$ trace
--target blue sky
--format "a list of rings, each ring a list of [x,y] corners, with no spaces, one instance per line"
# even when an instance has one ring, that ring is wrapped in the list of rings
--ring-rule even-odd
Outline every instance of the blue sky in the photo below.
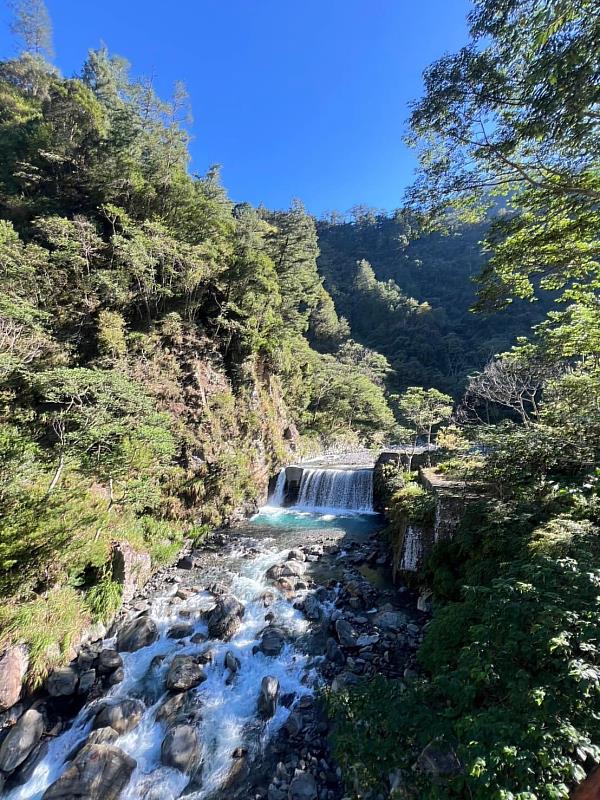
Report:
[[[213,163],[223,164],[222,178],[233,199],[276,208],[287,207],[293,197],[299,197],[316,216],[330,209],[345,210],[358,203],[391,209],[398,206],[415,167],[414,155],[402,142],[409,102],[420,95],[422,70],[434,59],[461,46],[467,40],[466,14],[471,4],[465,0],[259,0],[102,0],[46,0],[54,26],[55,62],[66,76],[78,72],[89,48],[98,47],[101,42],[131,62],[133,74],[153,75],[158,92],[168,96],[176,79],[187,85],[193,112],[192,169],[202,172]],[[13,47],[7,26],[10,12],[3,6],[0,54],[12,55]]]

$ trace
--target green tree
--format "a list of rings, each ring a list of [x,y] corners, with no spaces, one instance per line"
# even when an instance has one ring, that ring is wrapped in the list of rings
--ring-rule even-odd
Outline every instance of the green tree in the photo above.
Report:
[[[446,421],[451,417],[453,406],[452,398],[433,388],[427,390],[422,387],[409,387],[398,399],[398,407],[403,418],[412,425],[415,445],[420,434],[425,434],[427,446],[431,445],[433,427]]]

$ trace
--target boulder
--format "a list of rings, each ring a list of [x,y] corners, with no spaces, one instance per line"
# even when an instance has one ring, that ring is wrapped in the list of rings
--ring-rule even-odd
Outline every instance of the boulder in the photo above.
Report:
[[[123,660],[117,650],[111,649],[103,649],[98,656],[98,672],[103,674],[112,672],[117,669],[123,666]]]
[[[170,627],[167,633],[167,637],[173,639],[179,639],[187,637],[192,635],[193,631],[193,626],[188,623],[177,623]]]
[[[247,780],[250,774],[250,767],[246,753],[242,753],[238,755],[234,752],[233,757],[233,761],[229,772],[225,780],[221,786],[221,791],[227,792],[231,790],[243,781]]]
[[[138,552],[128,542],[118,542],[113,545],[112,556],[112,580],[122,585],[122,599],[124,603],[132,600],[137,591],[142,588],[152,575],[152,566],[150,553]]]
[[[286,635],[286,631],[281,627],[269,625],[263,632],[261,638],[261,643],[258,647],[258,650],[270,657],[278,656],[284,646]]]
[[[127,652],[134,652],[155,642],[158,637],[158,630],[156,624],[152,618],[148,616],[142,616],[125,623],[118,633],[117,638],[117,650]]]
[[[107,726],[111,727],[120,735],[128,732],[134,728],[140,721],[145,710],[144,704],[138,699],[127,698],[114,704],[104,705],[98,712],[95,717],[93,725],[94,729],[102,728]]]
[[[170,727],[183,720],[191,705],[191,697],[189,692],[184,691],[171,696],[161,705],[156,714],[156,721],[163,722]]]
[[[328,659],[333,663],[341,665],[345,664],[345,658],[339,646],[336,641],[332,638],[328,638],[326,645],[326,655]]]
[[[40,740],[20,766],[11,774],[10,779],[11,786],[20,786],[28,782],[32,776],[39,762],[46,756],[48,749],[48,740]]]
[[[302,731],[304,724],[303,715],[295,711],[290,714],[285,725],[285,729],[290,737],[294,737],[298,735]]]
[[[22,682],[27,670],[29,661],[27,648],[23,645],[16,645],[5,650],[0,656],[0,711],[4,711],[18,702],[21,691]]]
[[[306,570],[306,565],[303,561],[295,560],[287,560],[282,566],[280,576],[283,577],[299,577],[303,576]]]
[[[304,562],[306,558],[305,554],[302,550],[298,549],[291,549],[288,553],[287,559],[285,560],[290,561],[294,560],[295,561]]]
[[[318,791],[316,782],[313,776],[308,771],[295,775],[290,784],[288,794],[288,800],[317,800],[318,796]]]
[[[309,619],[316,621],[320,619],[322,615],[322,609],[318,600],[314,594],[310,594],[306,596],[302,605],[305,616]]]
[[[206,679],[206,675],[196,659],[190,655],[178,655],[173,658],[167,675],[166,682],[167,689],[178,692],[185,691],[199,685]]]
[[[350,623],[342,617],[335,622],[335,629],[340,645],[351,648],[357,646],[357,637]]]
[[[117,800],[127,784],[136,765],[136,761],[114,745],[106,744],[92,744],[84,747],[59,778],[44,793],[43,800],[112,800]]]
[[[379,634],[362,634],[357,638],[356,643],[359,647],[365,647],[373,645],[379,642],[380,637]]]
[[[279,696],[279,681],[274,676],[266,676],[262,679],[258,701],[258,711],[261,716],[266,719],[271,718],[274,714],[276,710]]]
[[[53,697],[65,696],[69,696],[75,693],[78,681],[78,673],[71,667],[68,666],[55,669],[49,676],[46,682],[46,689],[49,695]]]
[[[84,695],[88,694],[94,684],[96,680],[96,669],[88,669],[80,674],[79,678],[78,693],[80,695]]]
[[[107,679],[107,683],[109,686],[113,686],[123,681],[125,676],[124,669],[122,668],[118,668],[113,672],[108,675]]]
[[[0,746],[0,770],[7,773],[11,772],[24,762],[39,741],[44,730],[44,722],[41,714],[33,709],[26,711],[9,731]]]
[[[194,568],[194,563],[193,559],[189,556],[185,556],[180,558],[176,565],[178,569],[186,570],[190,570]]]
[[[216,638],[229,639],[237,632],[241,625],[241,619],[244,613],[244,606],[234,597],[230,595],[219,599],[214,609],[211,613],[208,619],[208,633],[211,638]]]
[[[283,565],[274,565],[268,569],[265,574],[266,578],[270,580],[276,580],[283,576]]]
[[[240,660],[236,657],[232,651],[227,651],[225,656],[224,663],[225,667],[233,674],[237,673],[241,665]]]
[[[161,745],[161,761],[166,766],[175,768],[187,774],[196,770],[200,762],[200,743],[196,728],[190,725],[177,725],[169,730]]]

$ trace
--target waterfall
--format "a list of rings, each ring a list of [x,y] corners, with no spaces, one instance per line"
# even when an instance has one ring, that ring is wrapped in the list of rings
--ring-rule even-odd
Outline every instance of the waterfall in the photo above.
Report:
[[[420,531],[416,528],[412,526],[408,526],[406,530],[403,544],[403,548],[400,570],[410,571],[412,572],[416,571],[422,555],[422,544]]]
[[[309,511],[321,511],[330,512],[351,511],[361,513],[373,513],[373,469],[305,469],[302,475],[296,507]]]
[[[284,467],[279,473],[275,486],[271,495],[269,496],[268,501],[269,506],[274,507],[282,507],[284,502],[286,485],[286,471]]]

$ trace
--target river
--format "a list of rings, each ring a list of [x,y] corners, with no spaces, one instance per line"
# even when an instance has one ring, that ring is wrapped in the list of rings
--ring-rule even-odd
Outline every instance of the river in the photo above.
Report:
[[[64,720],[60,698],[47,698],[43,713],[60,721],[25,783],[19,786],[7,784],[3,799],[75,798],[86,780],[96,782],[85,796],[150,800],[250,798],[335,800],[342,796],[341,777],[329,751],[327,722],[318,701],[322,689],[380,672],[386,646],[385,670],[400,676],[418,640],[418,628],[410,620],[415,598],[391,585],[379,533],[383,522],[379,516],[329,504],[324,483],[365,512],[365,494],[353,491],[344,475],[344,494],[318,476],[310,476],[324,512],[311,509],[307,492],[301,495],[299,508],[266,507],[250,520],[230,530],[219,532],[193,554],[192,569],[164,569],[126,609],[106,640],[90,648],[97,666],[100,650],[121,651],[113,657],[122,662],[122,680],[109,686],[110,671],[71,719]],[[127,626],[155,626],[155,640],[129,653],[123,649],[123,629]],[[106,744],[97,739],[108,707],[126,717]],[[224,635],[214,635],[219,609],[233,603],[232,623]],[[113,757],[114,776],[101,763],[98,775],[85,774],[91,755]],[[175,682],[176,665],[184,665],[183,683]],[[281,480],[271,501],[280,501]],[[408,638],[398,631],[410,627]],[[76,755],[86,741],[94,742]],[[356,478],[364,484],[365,470]]]

